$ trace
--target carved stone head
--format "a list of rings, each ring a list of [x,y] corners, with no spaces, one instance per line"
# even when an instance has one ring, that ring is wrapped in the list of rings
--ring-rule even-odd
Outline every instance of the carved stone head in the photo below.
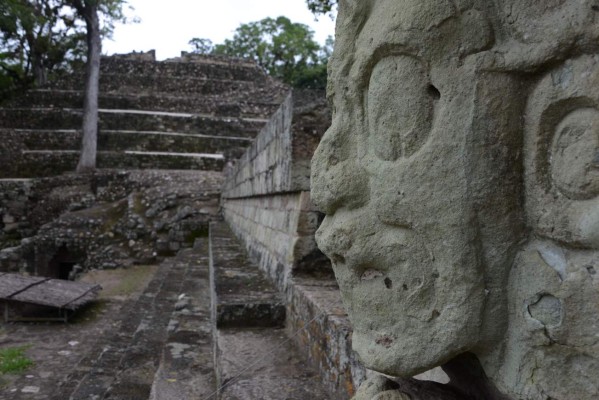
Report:
[[[524,368],[548,350],[529,339],[540,327],[525,320],[535,313],[563,334],[565,343],[572,338],[572,347],[585,343],[586,366],[596,365],[599,355],[597,329],[599,322],[597,265],[599,261],[599,93],[599,1],[537,0],[346,0],[340,2],[334,55],[330,61],[329,96],[334,107],[333,121],[314,156],[312,167],[312,199],[327,215],[317,234],[318,245],[330,257],[353,328],[353,345],[366,367],[391,375],[408,377],[442,364],[467,351],[477,355],[486,373],[505,394],[525,395],[530,386],[506,375],[506,368]],[[550,265],[547,271],[530,264],[533,252]],[[534,347],[533,355],[520,359]]]

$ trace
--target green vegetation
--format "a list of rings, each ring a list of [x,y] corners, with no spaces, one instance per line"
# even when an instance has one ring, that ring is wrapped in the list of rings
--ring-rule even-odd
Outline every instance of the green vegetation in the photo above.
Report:
[[[86,16],[82,14],[82,5],[93,4],[98,10],[103,24],[100,32],[103,37],[111,37],[115,21],[124,21],[123,8],[126,0],[0,0],[0,101],[12,92],[34,84],[41,85],[45,84],[52,73],[62,70],[69,70],[74,64],[83,63],[86,56]]]
[[[31,360],[25,356],[25,352],[29,346],[22,346],[20,347],[13,347],[0,349],[0,374],[10,374],[19,373],[24,371],[34,363]]]
[[[126,269],[120,269],[89,272],[90,279],[94,279],[96,283],[102,284],[103,289],[99,295],[100,300],[105,300],[112,299],[116,297],[128,297],[142,291],[154,275],[158,267],[154,265],[136,265]]]
[[[333,10],[336,5],[337,5],[338,1],[336,0],[306,0],[306,3],[310,11],[315,15],[323,14],[328,14],[332,16]]]
[[[227,39],[221,44],[213,45],[210,39],[194,38],[189,41],[193,52],[201,54],[218,54],[254,60],[259,65],[265,69],[269,74],[295,87],[314,88],[324,88],[326,84],[327,69],[326,65],[332,51],[333,40],[330,36],[322,48],[313,38],[314,32],[306,25],[292,22],[286,17],[281,16],[275,19],[266,18],[259,21],[242,24],[236,29],[232,39]]]

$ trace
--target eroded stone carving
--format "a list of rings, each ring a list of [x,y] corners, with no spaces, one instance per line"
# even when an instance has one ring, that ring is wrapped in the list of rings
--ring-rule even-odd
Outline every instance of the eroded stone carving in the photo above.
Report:
[[[451,379],[442,397],[426,397],[424,389],[412,390],[415,382],[399,378],[399,389],[371,382],[355,398],[373,398],[375,392],[399,391],[420,398],[445,398],[590,399],[599,396],[599,249],[599,2],[555,0],[368,0],[340,1],[335,52],[331,61],[329,92],[335,110],[333,122],[314,156],[312,170],[312,198],[327,215],[317,235],[319,246],[331,259],[354,330],[353,345],[367,368],[404,379],[442,364]]]

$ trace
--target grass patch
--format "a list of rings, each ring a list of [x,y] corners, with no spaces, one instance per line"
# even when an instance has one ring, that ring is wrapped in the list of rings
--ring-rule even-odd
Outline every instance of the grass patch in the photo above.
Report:
[[[99,284],[104,288],[99,294],[99,300],[110,300],[116,298],[127,298],[142,292],[157,270],[157,265],[136,265],[126,269],[102,270],[94,270],[87,272],[80,281],[88,283]]]
[[[125,269],[115,270],[114,277],[118,276],[118,284],[111,287],[106,287],[101,293],[101,297],[106,297],[123,296],[127,297],[144,289],[151,278],[156,271],[156,266],[144,266],[138,265]]]
[[[29,346],[22,346],[20,347],[15,347],[0,349],[0,374],[12,374],[19,373],[24,371],[32,365],[33,365],[33,361],[25,356],[25,352]]]

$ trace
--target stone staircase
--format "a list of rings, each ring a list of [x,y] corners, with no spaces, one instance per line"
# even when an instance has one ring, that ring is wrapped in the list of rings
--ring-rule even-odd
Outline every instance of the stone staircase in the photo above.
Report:
[[[247,259],[246,252],[225,223],[211,223],[211,268],[214,285],[213,300],[213,314],[215,318],[215,365],[217,386],[222,389],[217,393],[220,399],[234,400],[253,399],[275,400],[282,399],[324,399],[328,397],[323,387],[315,381],[317,371],[310,368],[289,339],[285,328],[285,303],[283,297],[257,267]]]
[[[234,59],[203,56],[160,62],[144,59],[131,59],[116,56],[102,58],[99,105],[98,167],[122,169],[176,169],[221,170],[227,160],[239,157],[281,102],[288,89],[270,78],[254,64]],[[80,151],[84,77],[83,72],[77,71],[57,78],[50,86],[32,90],[0,107],[0,178],[24,178],[50,176],[74,170]]]
[[[244,250],[224,222],[213,222],[210,227],[210,237],[197,238],[192,248],[182,249],[175,257],[166,259],[137,301],[126,304],[121,311],[121,318],[112,334],[100,338],[68,376],[59,385],[51,399],[89,400],[94,399],[138,400],[232,400],[329,399],[329,395],[318,382],[317,372],[303,359],[285,330],[285,306],[282,296],[247,257]]]
[[[351,356],[351,333],[335,281],[328,275],[318,277],[295,275],[286,289],[272,285],[281,281],[269,271],[269,278],[248,257],[245,248],[224,222],[210,223],[210,237],[196,238],[193,248],[185,248],[161,262],[157,273],[140,297],[124,306],[112,332],[98,339],[57,388],[51,399],[187,400],[204,399],[348,399],[354,391],[354,382],[362,377]],[[103,59],[101,81],[98,167],[116,169],[189,169],[220,170],[228,159],[238,159],[277,107],[277,114],[293,113],[286,87],[276,84],[253,64],[211,57],[165,62],[114,57]],[[74,170],[79,153],[83,76],[80,72],[57,79],[52,86],[31,91],[0,109],[0,182],[9,185],[25,185],[22,179],[55,175]],[[293,164],[302,168],[289,170],[290,175],[305,176],[311,153],[308,144],[315,142],[320,107],[304,107],[300,98],[299,109],[304,110],[296,128],[306,143],[292,143],[284,138],[254,141],[293,150]],[[295,196],[276,201],[261,197],[273,207],[293,208]],[[268,133],[289,125],[274,116],[265,129]],[[307,209],[298,220],[315,224],[318,216]],[[281,152],[280,164],[288,165],[291,158]],[[275,243],[290,241],[278,231]],[[286,219],[287,211],[278,213],[290,224],[296,219]],[[270,166],[264,174],[273,180]],[[261,168],[267,165],[256,159]]]

